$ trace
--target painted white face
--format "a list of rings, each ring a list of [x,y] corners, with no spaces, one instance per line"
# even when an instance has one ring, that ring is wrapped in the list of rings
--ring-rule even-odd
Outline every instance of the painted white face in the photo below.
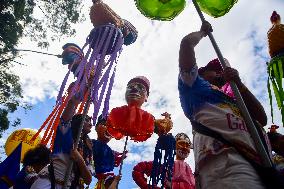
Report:
[[[139,107],[147,100],[147,92],[146,87],[142,84],[137,82],[133,82],[133,83],[128,84],[126,89],[125,96],[126,100],[129,105],[135,105]]]

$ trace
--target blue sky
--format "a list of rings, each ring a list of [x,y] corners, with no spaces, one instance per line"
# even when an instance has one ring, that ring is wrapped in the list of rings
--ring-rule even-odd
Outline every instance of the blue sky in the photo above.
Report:
[[[145,17],[137,10],[133,1],[121,0],[104,0],[122,17],[133,23],[139,32],[136,43],[124,48],[118,62],[117,72],[110,102],[111,109],[125,104],[124,93],[127,81],[137,75],[144,75],[148,77],[151,83],[149,99],[143,108],[159,119],[160,114],[166,111],[172,114],[174,125],[172,133],[186,132],[192,139],[190,123],[185,117],[180,106],[177,88],[178,62],[178,52],[180,40],[187,34],[200,28],[201,22],[191,2],[188,1],[185,10],[176,18],[172,21],[168,22],[152,21]],[[224,56],[229,60],[232,67],[237,68],[243,81],[261,101],[265,108],[267,115],[270,115],[270,110],[266,85],[266,63],[269,59],[266,34],[271,25],[269,18],[273,10],[278,11],[280,15],[284,17],[283,9],[284,5],[284,0],[240,0],[227,15],[217,19],[205,15],[206,19],[212,24],[214,30],[213,34]],[[21,128],[39,128],[52,110],[62,80],[67,72],[67,68],[61,65],[61,60],[55,57],[26,53],[22,53],[23,58],[16,60],[27,66],[14,65],[13,71],[20,76],[24,91],[25,100],[33,105],[33,109],[26,113],[21,109],[14,114],[11,118],[18,116],[22,119]],[[137,188],[131,177],[132,167],[138,162],[152,159],[157,136],[153,135],[150,139],[143,143],[130,142],[128,146],[129,153],[123,168],[123,176],[119,188]],[[83,45],[87,36],[93,27],[88,18],[88,13],[91,2],[87,2],[83,11],[86,16],[86,21],[75,26],[77,30],[77,36],[66,38],[51,43],[47,51],[56,54],[61,54],[61,47],[68,42],[74,42],[81,46]],[[216,56],[209,39],[205,39],[196,47],[196,55],[199,66],[203,66]],[[37,48],[35,44],[28,39],[23,39],[18,48],[25,49],[42,50]],[[122,151],[124,140],[118,141],[112,140],[109,146],[118,151]],[[274,103],[275,123],[281,125],[280,113]],[[16,128],[10,128],[0,140],[0,145],[4,144],[7,136]],[[194,170],[194,159],[192,153],[187,161]],[[93,129],[89,137],[96,138],[96,134]]]

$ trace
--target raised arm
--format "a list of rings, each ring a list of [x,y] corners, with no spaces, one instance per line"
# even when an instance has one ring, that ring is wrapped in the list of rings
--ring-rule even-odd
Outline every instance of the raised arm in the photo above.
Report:
[[[83,96],[87,93],[89,85],[88,83],[92,83],[89,80],[85,87],[83,92],[77,92],[71,97],[66,106],[61,117],[62,117],[63,121],[67,121],[71,120],[74,115],[76,112],[76,108],[79,103],[83,100],[82,96]],[[69,84],[68,93],[71,93],[73,86],[74,88],[74,83]]]
[[[74,114],[75,114],[76,108],[76,107],[79,103],[80,102],[76,96],[75,94],[68,102],[66,107],[62,115],[62,119],[65,121],[67,121],[71,120]]]
[[[179,57],[179,66],[181,71],[188,71],[192,69],[192,68],[196,63],[195,53],[194,49],[197,44],[199,43],[202,38],[207,36],[209,32],[211,32],[213,31],[211,26],[209,22],[205,21],[202,25],[200,31],[190,33],[182,39],[180,46]]]

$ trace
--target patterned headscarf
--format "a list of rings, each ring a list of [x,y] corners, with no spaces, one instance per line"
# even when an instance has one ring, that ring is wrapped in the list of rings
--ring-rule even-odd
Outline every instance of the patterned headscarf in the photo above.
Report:
[[[189,136],[184,133],[178,133],[175,137],[176,142],[180,140],[185,140],[189,142],[190,144],[191,142],[189,137],[187,137]]]
[[[147,91],[147,95],[149,96],[150,81],[144,76],[137,76],[133,78],[128,82],[127,86],[128,85],[131,83],[136,82],[140,83],[144,85]]]

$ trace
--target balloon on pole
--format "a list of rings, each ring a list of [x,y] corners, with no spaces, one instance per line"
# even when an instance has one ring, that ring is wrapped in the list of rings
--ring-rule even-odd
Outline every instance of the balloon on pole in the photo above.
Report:
[[[228,13],[237,1],[238,0],[196,0],[201,10],[205,13],[211,16],[216,18],[219,17],[223,16]]]
[[[182,12],[184,8],[186,3],[185,0],[135,0],[136,5],[138,9],[142,14],[151,19],[155,20],[168,21],[172,20]]]

